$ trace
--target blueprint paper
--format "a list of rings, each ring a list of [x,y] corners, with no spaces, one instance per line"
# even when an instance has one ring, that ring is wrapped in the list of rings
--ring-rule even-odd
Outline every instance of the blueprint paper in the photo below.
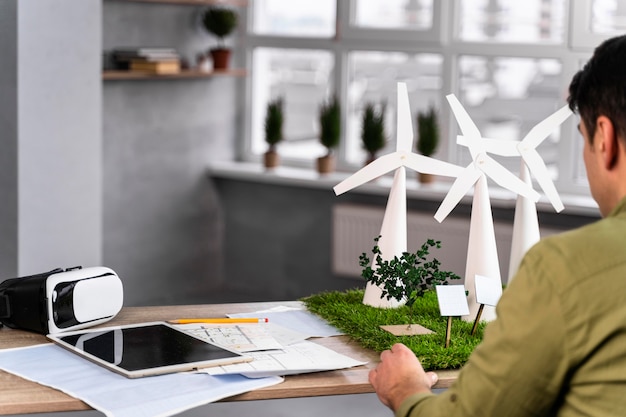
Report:
[[[242,353],[263,350],[282,349],[283,346],[266,330],[270,323],[248,323],[246,324],[201,324],[185,325],[179,326],[180,329],[189,333],[196,337],[204,340]]]
[[[241,374],[253,378],[275,375],[281,376],[348,368],[365,364],[366,362],[356,360],[310,341],[304,341],[285,347],[281,350],[248,352],[246,356],[253,356],[253,361],[240,365],[236,364],[207,368],[203,371],[212,375],[231,374]]]
[[[294,331],[306,334],[309,337],[325,337],[342,335],[343,333],[317,316],[305,310],[281,306],[276,307],[276,308],[249,313],[226,314],[230,318],[245,317],[268,318],[270,323],[274,323]]]
[[[26,379],[55,388],[81,400],[110,417],[167,417],[189,409],[231,396],[280,383],[284,380],[279,377],[251,379],[238,375],[213,376],[202,373],[178,373],[135,379],[129,379],[90,362],[58,346],[51,344],[44,344],[30,347],[0,350],[0,368]]]

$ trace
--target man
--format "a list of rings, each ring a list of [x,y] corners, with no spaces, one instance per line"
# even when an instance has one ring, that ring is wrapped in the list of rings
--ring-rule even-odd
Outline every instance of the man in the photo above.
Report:
[[[504,293],[497,307],[498,318],[487,326],[483,341],[472,354],[453,386],[442,394],[433,395],[430,389],[438,379],[434,373],[424,371],[419,361],[405,345],[397,344],[381,354],[381,363],[370,373],[369,378],[381,401],[399,416],[487,416],[494,417],[549,416],[567,417],[574,416],[626,416],[626,35],[606,41],[596,49],[590,61],[573,79],[570,85],[569,106],[580,114],[579,130],[584,138],[584,160],[591,192],[604,219],[582,228],[544,239],[528,251],[515,278]]]

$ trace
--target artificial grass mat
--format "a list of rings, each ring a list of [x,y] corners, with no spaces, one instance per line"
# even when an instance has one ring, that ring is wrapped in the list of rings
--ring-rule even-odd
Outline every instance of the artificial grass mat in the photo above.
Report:
[[[389,348],[394,344],[400,342],[409,347],[417,356],[426,370],[456,369],[462,367],[475,347],[482,339],[485,323],[480,323],[475,335],[470,335],[474,322],[467,322],[453,317],[449,348],[445,348],[447,317],[440,316],[436,294],[434,291],[427,291],[424,296],[418,299],[413,306],[413,317],[409,317],[409,308],[405,306],[387,309],[368,306],[362,303],[364,291],[359,289],[354,290],[325,292],[300,299],[308,309],[345,333],[364,347],[379,352]],[[408,324],[417,323],[435,332],[429,335],[395,336],[379,327],[381,325]]]

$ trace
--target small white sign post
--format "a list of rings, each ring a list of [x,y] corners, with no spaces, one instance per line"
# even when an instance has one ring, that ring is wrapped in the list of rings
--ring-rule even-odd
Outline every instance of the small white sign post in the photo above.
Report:
[[[474,335],[477,329],[484,306],[486,305],[495,307],[499,300],[502,294],[502,287],[499,279],[496,279],[480,275],[475,275],[475,290],[477,303],[480,305],[475,319],[471,334]]]
[[[452,317],[459,316],[469,315],[469,307],[464,285],[436,285],[436,290],[441,317],[448,317],[445,342],[445,348],[449,347],[452,321]]]

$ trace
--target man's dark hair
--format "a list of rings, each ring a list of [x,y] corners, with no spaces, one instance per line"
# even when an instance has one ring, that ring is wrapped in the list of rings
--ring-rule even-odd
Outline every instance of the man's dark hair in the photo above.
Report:
[[[617,135],[626,141],[626,35],[606,40],[596,48],[592,57],[583,68],[574,76],[570,85],[568,101],[570,109],[579,113],[591,140],[595,133],[597,118],[602,115],[606,116],[612,121]]]

